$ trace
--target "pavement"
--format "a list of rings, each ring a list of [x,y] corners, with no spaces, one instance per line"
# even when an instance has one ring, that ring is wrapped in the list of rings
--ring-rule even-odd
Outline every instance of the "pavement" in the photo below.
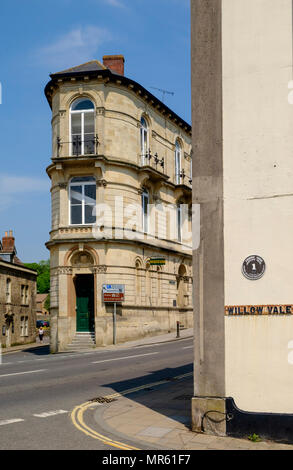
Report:
[[[43,340],[42,342],[38,339],[37,338],[35,342],[21,345],[14,346],[6,348],[2,348],[2,354],[6,354],[8,353],[25,351],[42,347],[47,346],[50,344],[50,339],[47,335]]]
[[[248,439],[238,439],[227,437],[220,437],[195,433],[190,430],[191,398],[193,394],[193,378],[190,369],[186,372],[180,372],[170,377],[166,376],[158,379],[149,372],[151,378],[141,386],[134,388],[125,387],[124,391],[108,395],[104,394],[105,401],[101,403],[94,403],[85,402],[84,411],[81,405],[77,407],[76,416],[82,417],[81,421],[76,423],[78,429],[84,428],[87,435],[96,438],[100,436],[110,436],[108,441],[102,440],[111,446],[114,438],[119,440],[120,449],[167,450],[293,450],[293,445],[282,444],[268,441],[252,442]],[[137,351],[141,348],[150,348],[149,351],[153,351],[155,345],[161,344],[161,348],[167,348],[162,343],[171,343],[178,342],[178,348],[191,354],[193,346],[191,340],[193,333],[192,328],[180,331],[180,339],[176,339],[176,332],[142,339],[104,348],[97,348],[96,351],[107,351],[111,354],[127,348],[128,350]],[[44,348],[37,343],[21,349],[26,350],[30,348]],[[106,359],[98,362],[103,363],[113,359]],[[148,356],[147,352],[139,356]],[[82,354],[76,356],[82,360]],[[125,374],[121,369],[120,376]],[[138,357],[135,352],[133,358]],[[58,359],[58,355],[53,355]],[[158,354],[153,352],[149,354]]]
[[[252,442],[247,439],[239,439],[227,437],[220,437],[192,432],[190,428],[191,398],[193,394],[193,378],[187,378],[161,387],[161,390],[148,391],[148,393],[140,393],[136,396],[132,395],[130,397],[122,396],[116,401],[103,406],[103,413],[99,407],[94,413],[95,420],[104,431],[115,435],[123,442],[132,442],[138,449],[185,450],[293,450],[293,445],[280,444],[268,441]]]

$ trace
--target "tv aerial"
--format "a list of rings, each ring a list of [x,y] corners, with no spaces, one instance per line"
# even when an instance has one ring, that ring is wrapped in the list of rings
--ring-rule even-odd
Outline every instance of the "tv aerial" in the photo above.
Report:
[[[164,104],[165,95],[168,94],[174,96],[175,93],[164,89],[153,87],[149,87],[151,88],[161,92],[162,94],[162,101]]]

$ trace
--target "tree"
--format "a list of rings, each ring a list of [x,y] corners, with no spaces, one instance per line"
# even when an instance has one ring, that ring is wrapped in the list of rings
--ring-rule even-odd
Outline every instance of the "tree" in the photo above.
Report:
[[[25,263],[25,266],[30,269],[36,270],[38,274],[37,279],[37,292],[40,293],[49,293],[50,289],[50,261],[48,260],[45,261],[43,260],[38,263]]]
[[[44,306],[45,310],[49,312],[50,312],[50,295],[49,293],[45,301]]]

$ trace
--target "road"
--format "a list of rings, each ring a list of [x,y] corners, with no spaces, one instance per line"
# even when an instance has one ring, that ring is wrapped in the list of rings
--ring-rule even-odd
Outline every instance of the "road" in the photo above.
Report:
[[[71,413],[75,407],[89,400],[154,382],[165,378],[169,379],[175,376],[191,371],[193,358],[192,339],[128,348],[104,349],[83,353],[50,355],[47,347],[28,352],[18,352],[4,355],[0,367],[0,449],[44,449],[85,450],[98,449],[109,450],[111,447],[82,433],[72,424]],[[146,389],[140,393],[147,393]]]

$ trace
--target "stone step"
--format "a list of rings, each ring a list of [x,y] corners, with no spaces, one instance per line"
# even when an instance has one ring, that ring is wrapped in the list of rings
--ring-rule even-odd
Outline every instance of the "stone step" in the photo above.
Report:
[[[95,346],[95,333],[93,332],[77,332],[69,345],[68,344],[66,350],[71,351],[80,351],[94,348]]]

